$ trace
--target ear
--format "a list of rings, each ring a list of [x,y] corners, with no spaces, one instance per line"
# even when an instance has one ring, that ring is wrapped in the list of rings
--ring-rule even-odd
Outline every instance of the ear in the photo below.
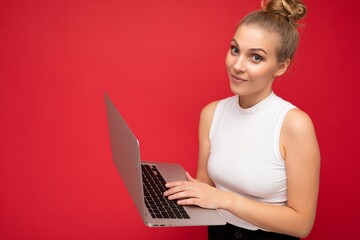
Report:
[[[275,73],[274,74],[275,77],[278,77],[284,74],[287,70],[291,62],[290,58],[289,58],[284,61],[279,63],[278,67]]]

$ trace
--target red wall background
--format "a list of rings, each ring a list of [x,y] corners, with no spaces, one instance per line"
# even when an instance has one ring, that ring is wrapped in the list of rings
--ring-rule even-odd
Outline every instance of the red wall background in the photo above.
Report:
[[[0,11],[0,185],[0,235],[2,239],[206,239],[206,227],[188,227],[155,229],[144,226],[112,162],[107,129],[103,95],[107,91],[121,111],[140,140],[143,159],[175,162],[179,162],[194,175],[196,171],[197,159],[197,127],[200,110],[206,103],[230,95],[225,65],[225,55],[236,26],[242,16],[260,5],[260,1],[240,0],[202,0],[198,1],[186,0],[87,0],[25,1],[2,1]],[[276,83],[275,91],[311,115],[316,128],[322,155],[321,182],[317,218],[313,231],[307,239],[348,239],[353,236],[352,229],[358,229],[359,201],[359,102],[359,15],[356,10],[360,8],[359,1],[350,1],[345,4],[338,0],[318,1],[307,0],[308,14],[305,20],[306,27],[301,30],[301,45],[290,71]],[[126,215],[128,220],[124,221],[122,215]]]

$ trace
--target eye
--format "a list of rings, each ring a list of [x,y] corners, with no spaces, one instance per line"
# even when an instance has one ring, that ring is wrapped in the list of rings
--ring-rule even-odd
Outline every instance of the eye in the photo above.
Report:
[[[252,61],[253,61],[257,63],[262,61],[264,59],[259,55],[255,54],[251,56]]]
[[[230,47],[231,54],[234,55],[238,55],[239,54],[239,50],[236,46],[232,45]]]

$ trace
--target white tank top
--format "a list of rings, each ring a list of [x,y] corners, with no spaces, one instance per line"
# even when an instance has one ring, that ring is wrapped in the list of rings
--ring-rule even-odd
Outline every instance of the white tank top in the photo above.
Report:
[[[287,190],[285,164],[284,160],[281,156],[279,148],[279,140],[281,127],[286,114],[290,110],[295,106],[272,93],[268,97],[253,107],[246,109],[240,107],[237,95],[224,99],[219,102],[215,111],[213,120],[210,131],[210,154],[208,164],[208,171],[209,175],[217,187],[222,190],[231,191],[249,198],[276,205],[286,205],[287,201]],[[227,222],[240,227],[253,230],[259,229],[259,227],[253,225],[239,218],[225,210],[220,210]]]

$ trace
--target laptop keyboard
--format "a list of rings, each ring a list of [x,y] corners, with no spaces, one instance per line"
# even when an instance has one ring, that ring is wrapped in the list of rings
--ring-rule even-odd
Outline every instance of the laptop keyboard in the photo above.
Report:
[[[190,218],[183,206],[178,205],[175,201],[169,200],[162,195],[167,189],[165,186],[165,181],[158,170],[155,165],[147,164],[142,164],[142,173],[145,203],[150,213],[153,218],[178,219],[188,219]]]

